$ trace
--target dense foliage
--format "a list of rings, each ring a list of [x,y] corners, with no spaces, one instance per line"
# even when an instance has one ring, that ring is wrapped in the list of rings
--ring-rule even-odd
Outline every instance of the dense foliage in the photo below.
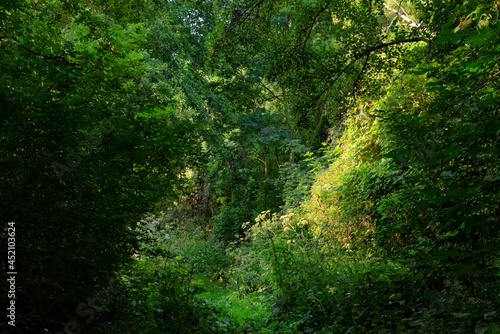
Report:
[[[500,1],[368,0],[105,1],[8,0],[0,3],[0,219],[5,232],[15,223],[16,325],[1,324],[4,333],[140,333],[500,333],[499,261],[500,237],[500,117],[499,102]],[[3,272],[15,263],[2,257]],[[10,289],[5,280],[1,291]]]

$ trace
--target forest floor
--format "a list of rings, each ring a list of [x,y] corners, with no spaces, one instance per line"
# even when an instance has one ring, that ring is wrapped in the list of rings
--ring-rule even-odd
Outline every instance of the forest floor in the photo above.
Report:
[[[224,309],[230,317],[234,318],[240,325],[244,325],[250,321],[266,321],[272,316],[271,307],[267,297],[263,293],[256,291],[249,294],[240,293],[235,286],[225,282],[223,278],[213,279],[200,274],[193,276],[191,283],[202,290],[197,297],[216,307]]]

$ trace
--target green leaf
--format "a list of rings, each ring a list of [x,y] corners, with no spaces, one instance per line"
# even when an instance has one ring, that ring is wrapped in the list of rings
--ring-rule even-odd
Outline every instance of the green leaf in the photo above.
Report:
[[[486,34],[482,33],[484,34],[475,35],[468,38],[464,41],[467,44],[471,44],[474,46],[481,46],[490,42],[491,42],[491,36],[488,35],[490,34]]]
[[[497,324],[488,324],[487,327],[489,331],[493,334],[499,334],[500,332],[500,326]]]
[[[451,40],[452,35],[444,35],[440,37],[435,41],[435,44],[442,44]]]
[[[420,75],[425,74],[432,71],[436,69],[436,67],[418,67],[409,72],[409,73],[417,75]]]
[[[479,326],[475,328],[475,334],[482,334],[487,333],[485,332],[489,329],[486,327],[479,327]]]

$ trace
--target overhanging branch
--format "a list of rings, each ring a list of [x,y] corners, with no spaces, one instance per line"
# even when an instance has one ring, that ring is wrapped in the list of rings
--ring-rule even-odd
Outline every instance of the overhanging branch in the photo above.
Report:
[[[415,37],[413,38],[397,40],[391,42],[380,44],[378,42],[373,46],[357,55],[348,65],[343,68],[333,81],[333,82],[328,89],[328,93],[325,97],[324,100],[328,99],[332,91],[333,86],[344,73],[356,62],[363,57],[368,56],[373,52],[393,45],[423,41],[428,43],[429,42],[426,38],[420,37]],[[363,67],[363,71],[366,66],[366,63]],[[384,36],[385,39],[388,36]],[[357,82],[359,78],[355,81]]]
[[[384,4],[384,7],[395,14],[400,17],[407,22],[408,22],[411,27],[419,28],[421,24],[416,22],[409,17],[410,16],[404,15],[407,13],[402,13],[399,11],[391,7],[390,7],[386,4]],[[404,10],[399,3],[396,2],[396,3],[400,9]]]
[[[322,12],[326,10],[331,3],[331,1],[329,1],[316,13],[317,14],[313,17],[312,22],[308,30],[305,38],[303,42],[302,41],[303,44],[302,53],[304,53],[306,45],[312,31],[317,19]]]
[[[22,44],[18,39],[14,37],[9,37],[13,40],[18,43],[18,45],[30,53],[37,56],[41,57],[45,59],[54,60],[60,60],[67,64],[67,65],[74,66],[80,66],[76,63],[74,63],[68,60],[61,55],[53,56],[45,55],[41,55],[43,54],[34,51]]]

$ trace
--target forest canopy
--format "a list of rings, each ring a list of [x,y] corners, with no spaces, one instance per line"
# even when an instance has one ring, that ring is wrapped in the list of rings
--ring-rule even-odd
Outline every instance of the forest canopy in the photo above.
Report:
[[[499,1],[483,0],[196,0],[107,0],[4,0],[0,5],[0,215],[2,226],[2,270],[15,278],[1,284],[9,304],[0,312],[7,320],[0,328],[5,333],[336,333],[499,333],[500,157],[499,73],[500,47]]]

